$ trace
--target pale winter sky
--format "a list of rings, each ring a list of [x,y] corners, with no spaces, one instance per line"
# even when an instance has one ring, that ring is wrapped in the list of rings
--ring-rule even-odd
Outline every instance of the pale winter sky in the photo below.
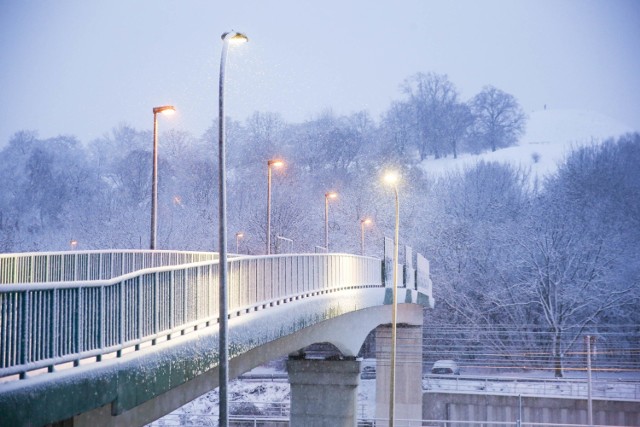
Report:
[[[41,139],[69,133],[88,143],[123,122],[143,131],[153,128],[152,107],[174,103],[180,114],[160,119],[160,131],[175,128],[200,136],[217,117],[218,81],[222,33],[231,30],[246,32],[251,42],[229,52],[226,115],[242,121],[255,111],[281,113],[284,119],[294,123],[312,119],[328,108],[341,115],[367,109],[375,119],[401,96],[400,86],[404,79],[418,72],[446,73],[465,101],[479,92],[484,85],[492,85],[516,96],[527,113],[547,108],[592,110],[607,115],[631,128],[640,129],[640,0],[330,0],[314,1],[286,0],[227,2],[204,0],[122,0],[100,1],[74,0],[9,0],[0,2],[0,148],[18,130],[37,130]]]

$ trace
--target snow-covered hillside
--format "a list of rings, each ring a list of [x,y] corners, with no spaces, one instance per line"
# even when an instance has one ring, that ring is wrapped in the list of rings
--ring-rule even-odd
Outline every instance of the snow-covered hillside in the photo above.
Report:
[[[426,159],[421,165],[427,173],[437,175],[447,171],[459,170],[472,165],[481,160],[503,162],[529,169],[533,177],[540,178],[556,170],[557,166],[569,152],[579,146],[602,142],[607,139],[631,132],[637,131],[611,118],[595,112],[576,110],[556,110],[548,109],[531,113],[528,118],[525,132],[518,145],[493,152],[487,152],[479,155],[463,154],[457,159],[450,157],[442,159]]]

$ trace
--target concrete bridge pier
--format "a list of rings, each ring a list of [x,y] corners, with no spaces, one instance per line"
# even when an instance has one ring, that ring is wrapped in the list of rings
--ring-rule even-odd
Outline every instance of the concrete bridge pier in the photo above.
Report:
[[[357,423],[357,391],[359,382],[360,366],[360,361],[353,360],[296,359],[290,358],[287,363],[291,396],[290,427],[355,427]]]
[[[396,332],[396,343],[395,420],[422,420],[422,327],[403,324],[398,324]],[[376,419],[389,420],[390,367],[391,325],[381,325],[375,330],[376,350]],[[379,425],[388,425],[384,423]]]

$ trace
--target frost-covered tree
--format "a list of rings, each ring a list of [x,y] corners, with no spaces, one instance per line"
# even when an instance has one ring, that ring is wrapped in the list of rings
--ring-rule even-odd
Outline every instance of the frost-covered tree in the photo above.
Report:
[[[451,152],[448,146],[452,123],[450,117],[453,108],[458,102],[458,93],[453,83],[449,81],[447,76],[434,73],[418,73],[405,80],[402,86],[403,91],[407,97],[407,102],[412,110],[412,126],[414,130],[414,141],[418,148],[421,160],[425,159],[429,153],[439,158]]]
[[[524,131],[526,122],[526,116],[515,97],[503,91],[492,86],[487,86],[471,100],[470,105],[475,116],[474,143],[479,151],[486,149],[493,151],[510,146],[515,144]]]
[[[474,124],[474,117],[468,105],[463,103],[457,103],[452,105],[448,118],[449,125],[447,135],[447,140],[450,146],[450,149],[453,154],[454,159],[458,157],[458,153],[460,148],[460,143],[467,138]]]
[[[549,347],[556,376],[563,377],[563,360],[567,352],[589,327],[596,324],[608,312],[630,304],[634,306],[633,289],[637,284],[623,283],[616,279],[615,260],[620,254],[608,245],[606,236],[602,236],[589,222],[582,221],[570,212],[563,209],[564,202],[551,196],[551,200],[545,200],[535,209],[531,220],[519,235],[514,236],[517,245],[518,273],[517,289],[522,302],[528,302],[537,308],[534,322],[545,326],[552,339]]]
[[[394,102],[382,118],[381,129],[382,136],[378,149],[373,153],[378,161],[381,158],[388,159],[397,164],[409,165],[414,163],[413,129],[410,105],[405,102]]]
[[[474,337],[466,337],[465,342],[477,344],[506,355],[512,352],[507,343],[511,334],[503,333],[500,340],[488,332],[500,329],[502,325],[527,325],[527,309],[516,300],[511,288],[514,275],[514,260],[511,245],[505,238],[516,230],[521,217],[527,212],[529,197],[525,186],[526,174],[519,170],[502,164],[482,162],[461,172],[453,172],[439,179],[427,200],[433,209],[424,216],[430,218],[423,228],[428,238],[421,249],[432,261],[432,272],[438,303],[435,314],[438,319],[446,323],[464,325],[474,332]]]

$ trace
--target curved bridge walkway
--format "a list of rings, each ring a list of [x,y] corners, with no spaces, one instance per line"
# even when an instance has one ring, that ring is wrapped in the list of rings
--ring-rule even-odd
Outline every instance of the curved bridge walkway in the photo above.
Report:
[[[0,426],[145,425],[217,386],[218,344],[218,262],[216,253],[128,250],[17,254],[0,255]],[[303,385],[315,380],[307,374],[319,368],[325,379],[333,375],[337,382],[358,382],[359,364],[355,358],[368,333],[380,325],[388,324],[391,316],[391,261],[345,254],[293,254],[270,256],[229,256],[228,267],[230,378],[283,355],[298,354],[310,344],[328,342],[340,349],[342,365],[319,365],[299,357],[290,358],[289,374],[292,384],[292,425],[308,423],[310,419],[295,421],[295,406],[310,414],[301,396],[309,396]],[[409,247],[398,294],[398,322],[407,325],[422,326],[422,306],[433,307],[427,260],[418,254],[415,270]],[[353,390],[347,397],[344,412],[349,413]]]

